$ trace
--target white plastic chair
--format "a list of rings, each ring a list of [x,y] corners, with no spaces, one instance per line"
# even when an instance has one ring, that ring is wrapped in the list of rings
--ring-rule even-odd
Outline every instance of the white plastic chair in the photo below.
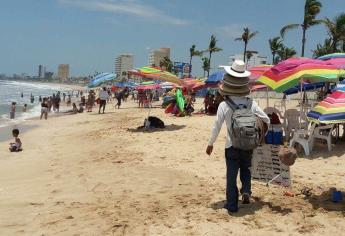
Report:
[[[299,129],[300,127],[299,118],[300,120],[300,112],[296,109],[289,109],[285,111],[284,116],[284,123],[283,121],[284,127],[285,136],[288,140],[289,139],[293,136],[294,131]]]
[[[317,125],[313,122],[309,131],[305,130],[296,130],[294,133],[293,137],[290,141],[290,147],[294,146],[295,143],[299,143],[303,148],[305,152],[306,155],[310,155],[310,153],[312,150],[314,145],[315,139],[322,139],[327,141],[328,151],[332,150],[331,142],[332,136],[332,130],[334,129],[334,125],[316,126]]]

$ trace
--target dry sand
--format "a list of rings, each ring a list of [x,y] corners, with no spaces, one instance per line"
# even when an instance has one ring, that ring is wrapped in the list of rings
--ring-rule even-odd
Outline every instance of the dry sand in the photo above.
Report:
[[[150,114],[162,118],[168,127],[164,131],[146,132],[137,131],[136,127],[140,126],[148,113],[148,109],[138,109],[133,102],[126,102],[121,110],[108,107],[106,114],[87,113],[53,118],[46,121],[32,120],[22,125],[34,127],[21,135],[25,151],[18,153],[7,152],[8,141],[0,142],[0,235],[211,235],[345,235],[345,202],[336,204],[331,202],[329,188],[334,187],[344,191],[345,178],[344,141],[338,143],[330,154],[324,144],[319,144],[311,158],[300,157],[292,168],[293,192],[298,193],[303,186],[313,187],[311,197],[298,196],[292,197],[282,196],[286,189],[275,186],[267,187],[261,183],[253,182],[253,194],[252,205],[241,205],[239,213],[230,216],[223,208],[225,193],[225,162],[224,158],[225,128],[223,127],[211,157],[204,154],[214,117],[196,114],[191,117],[177,118],[163,113],[163,109],[153,108]],[[201,107],[201,99],[196,106]]]

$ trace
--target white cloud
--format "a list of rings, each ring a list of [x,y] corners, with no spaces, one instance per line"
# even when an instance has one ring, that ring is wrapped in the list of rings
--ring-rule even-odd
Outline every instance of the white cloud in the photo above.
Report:
[[[103,1],[87,0],[57,0],[63,4],[72,5],[84,9],[94,11],[107,12],[115,14],[121,13],[146,19],[152,21],[163,23],[166,23],[174,25],[187,25],[191,23],[189,21],[170,16],[158,9],[151,6],[141,4],[134,0],[110,0],[106,1],[102,0]]]
[[[218,27],[216,28],[216,32],[226,38],[229,38],[234,39],[242,36],[244,26],[236,24],[230,24],[230,25]]]

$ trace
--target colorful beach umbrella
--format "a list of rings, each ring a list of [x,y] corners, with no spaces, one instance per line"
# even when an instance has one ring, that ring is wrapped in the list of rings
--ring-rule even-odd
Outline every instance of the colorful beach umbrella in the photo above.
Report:
[[[88,85],[89,88],[92,88],[97,87],[105,83],[110,82],[115,80],[116,76],[115,74],[111,73],[103,73],[96,75]]]
[[[152,81],[146,81],[148,82],[144,82],[134,88],[137,90],[151,90],[160,88],[160,84],[156,83],[155,83]]]
[[[180,85],[182,84],[182,81],[175,75],[169,72],[162,70],[161,69],[149,66],[139,67],[136,71],[131,70],[129,72],[135,75],[145,78],[150,79],[157,80],[174,83]]]
[[[205,82],[195,79],[190,78],[186,78],[182,80],[182,86],[188,88],[188,89],[197,90],[201,89],[205,86]]]
[[[327,62],[315,59],[301,58],[290,58],[274,66],[264,73],[258,80],[260,82],[268,86],[277,92],[283,92],[298,85],[301,81],[310,83],[319,82],[334,82],[338,81],[339,76],[345,71],[340,70]]]
[[[307,114],[308,120],[317,123],[329,124],[340,123],[345,123],[345,88],[343,89],[339,89],[334,92],[327,97],[316,106]]]
[[[329,54],[318,57],[317,59],[322,60],[326,60],[338,58],[345,58],[345,53],[331,53],[333,54]]]
[[[274,66],[272,65],[257,65],[259,66],[255,66],[248,69],[251,73],[250,78],[249,77],[250,81],[250,82],[254,82],[259,78],[266,72],[272,68]]]

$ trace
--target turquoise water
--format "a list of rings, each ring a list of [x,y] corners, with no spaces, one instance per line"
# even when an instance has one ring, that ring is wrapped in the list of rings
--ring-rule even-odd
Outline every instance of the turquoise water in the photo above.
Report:
[[[0,80],[0,127],[5,126],[31,118],[38,116],[40,112],[39,96],[45,97],[50,96],[58,91],[63,92],[71,91],[62,86],[36,83],[32,83]],[[16,116],[14,120],[9,119],[10,106],[12,102],[16,102]],[[22,111],[24,104],[27,104],[28,106],[27,112],[23,113]],[[31,93],[35,99],[33,103],[30,102],[30,97]],[[23,93],[23,98],[21,98],[21,93]]]

